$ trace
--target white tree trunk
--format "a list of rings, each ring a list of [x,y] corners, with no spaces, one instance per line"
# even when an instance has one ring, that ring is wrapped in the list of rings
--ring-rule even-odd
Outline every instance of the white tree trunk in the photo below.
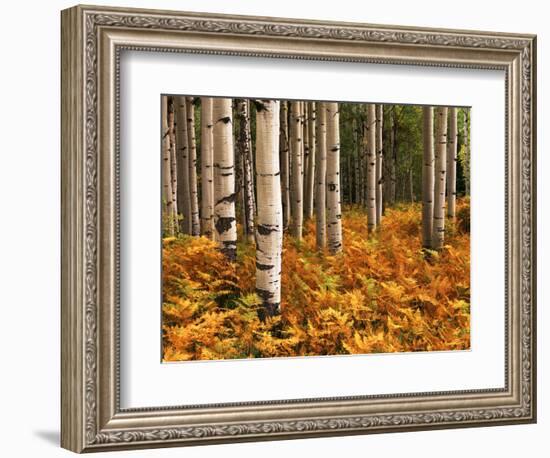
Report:
[[[464,118],[463,127],[463,131],[464,153],[465,159],[463,163],[463,172],[465,184],[465,191],[467,195],[470,195],[471,176],[470,173],[470,151],[469,128],[469,109],[464,107],[463,112]]]
[[[376,207],[377,223],[380,224],[383,210],[383,179],[384,181],[383,172],[383,105],[376,105]]]
[[[202,97],[201,100],[201,231],[202,235],[212,239],[214,232],[214,198],[213,175],[213,132],[212,109],[213,99],[209,97]]]
[[[254,241],[254,220],[255,206],[254,187],[252,179],[252,150],[250,128],[250,118],[249,101],[245,99],[239,99],[237,107],[237,111],[239,118],[239,141],[240,155],[242,159],[242,194],[243,198],[244,232],[247,239],[250,243]]]
[[[454,218],[456,214],[456,180],[457,158],[457,145],[458,141],[457,118],[457,108],[452,106],[449,110],[449,135],[447,141],[447,169],[448,173],[447,182],[447,197],[448,201],[447,206],[447,214],[450,218]]]
[[[432,239],[434,249],[439,249],[443,248],[445,236],[445,203],[446,181],[446,174],[447,130],[447,119],[448,107],[438,107],[435,112],[436,131],[435,140],[435,162],[434,207],[434,221]]]
[[[305,188],[305,196],[304,211],[306,218],[311,218],[313,214],[314,198],[315,169],[316,151],[316,106],[315,102],[309,102],[307,126],[308,126],[308,146],[309,154],[308,158]]]
[[[423,247],[430,249],[433,247],[432,239],[434,208],[434,151],[433,116],[434,112],[433,107],[425,106],[423,109],[423,157],[422,180],[422,235]]]
[[[232,100],[228,98],[214,98],[212,113],[213,122],[214,172],[214,217],[215,239],[219,244],[221,250],[231,262],[236,260],[237,234],[235,211],[235,174],[232,115]]]
[[[315,173],[316,177],[315,192],[316,228],[316,245],[318,250],[323,250],[326,245],[326,181],[327,159],[326,134],[326,103],[319,102],[317,112],[316,137],[317,141],[316,162]]]
[[[200,235],[200,223],[198,199],[197,175],[196,164],[197,160],[195,126],[195,118],[194,114],[195,110],[193,97],[187,97],[187,122],[188,136],[189,158],[188,164],[189,168],[189,184],[190,200],[191,222],[191,234],[196,236]]]
[[[168,110],[167,97],[162,95],[161,104],[162,132],[162,174],[164,218],[166,226],[165,228],[168,235],[173,236],[175,232],[174,227],[174,206],[171,182],[171,156],[170,133],[168,121]]]
[[[262,300],[263,310],[259,317],[272,316],[279,313],[281,297],[281,282],[283,227],[282,200],[280,183],[279,144],[279,130],[280,102],[271,100],[262,100],[257,102],[256,119],[256,153],[257,219],[256,281],[256,291]]]
[[[283,211],[283,221],[285,229],[287,228],[291,219],[290,186],[289,142],[288,115],[288,102],[281,102],[280,111],[280,158],[281,180]]]
[[[180,227],[180,231],[185,234],[191,234],[191,225],[189,183],[189,154],[187,130],[187,118],[185,97],[175,97],[174,101],[176,113],[176,134],[177,156],[178,192],[177,199],[179,203],[178,211],[181,215]]]
[[[168,97],[168,125],[170,141],[170,157],[171,165],[170,163],[171,182],[173,209],[174,228],[177,232],[177,216],[178,212],[177,195],[177,152],[175,126],[175,111],[173,97]]]
[[[327,201],[328,239],[328,246],[330,254],[335,254],[341,251],[343,246],[342,235],[341,207],[340,184],[340,140],[339,117],[339,109],[337,103],[330,102],[325,104],[327,108],[326,115],[326,121],[327,131],[326,138],[327,160],[327,170],[326,174],[327,190],[326,203]]]
[[[291,154],[292,160],[291,167],[291,192],[292,216],[291,234],[300,241],[302,237],[303,221],[303,177],[302,172],[303,168],[302,163],[303,155],[302,157],[303,150],[301,101],[290,102],[291,106],[290,132],[291,140]]]
[[[377,187],[376,176],[376,108],[374,104],[368,104],[367,107],[366,143],[367,149],[367,155],[366,159],[367,163],[367,198],[366,200],[367,206],[368,228],[369,232],[373,231],[377,226],[377,215],[376,192]]]

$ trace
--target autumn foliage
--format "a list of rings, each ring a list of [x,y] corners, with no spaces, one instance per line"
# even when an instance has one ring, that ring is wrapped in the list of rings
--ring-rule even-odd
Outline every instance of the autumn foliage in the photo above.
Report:
[[[163,353],[165,361],[351,354],[469,349],[470,343],[470,266],[469,199],[458,200],[457,220],[447,222],[445,247],[439,252],[423,251],[421,244],[421,204],[408,204],[386,209],[382,225],[375,233],[368,235],[366,213],[358,207],[344,208],[343,221],[344,252],[334,256],[315,251],[315,220],[306,221],[303,238],[300,243],[285,234],[283,256],[281,315],[262,322],[258,317],[259,298],[255,295],[255,249],[253,244],[239,244],[237,263],[231,264],[216,248],[216,243],[204,237],[183,236],[163,239]]]

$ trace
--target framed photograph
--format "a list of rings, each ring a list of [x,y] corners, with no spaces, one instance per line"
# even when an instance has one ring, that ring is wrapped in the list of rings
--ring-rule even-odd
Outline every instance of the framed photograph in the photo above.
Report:
[[[62,447],[78,452],[525,423],[536,422],[536,160],[536,36],[527,35],[85,6],[62,11]]]

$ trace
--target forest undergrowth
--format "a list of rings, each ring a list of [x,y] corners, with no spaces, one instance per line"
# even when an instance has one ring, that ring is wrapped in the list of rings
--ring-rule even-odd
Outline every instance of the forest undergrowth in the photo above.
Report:
[[[421,203],[403,204],[386,210],[381,226],[372,234],[368,234],[366,212],[359,207],[344,207],[342,218],[344,249],[336,256],[318,252],[315,247],[315,220],[305,223],[303,240],[299,242],[285,234],[283,251],[281,315],[261,321],[258,317],[259,299],[255,292],[255,249],[253,244],[239,243],[237,263],[232,264],[218,251],[216,243],[204,237],[181,236],[163,239],[163,361],[203,360],[422,351],[462,350],[470,348],[470,268],[469,199],[458,199],[456,221],[446,221],[446,246],[440,251],[423,251],[421,244]]]

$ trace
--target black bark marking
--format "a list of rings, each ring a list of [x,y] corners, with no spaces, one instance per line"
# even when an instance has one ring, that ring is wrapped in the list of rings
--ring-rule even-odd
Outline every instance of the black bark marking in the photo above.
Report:
[[[274,265],[263,264],[256,262],[256,267],[258,270],[265,271],[270,270],[274,268]]]
[[[331,183],[329,184],[328,185],[328,190],[331,192],[335,192],[337,187],[336,184]]]
[[[236,241],[225,241],[224,240],[223,245],[220,249],[220,250],[230,262],[235,262],[237,258],[237,254]]]
[[[231,118],[230,116],[226,116],[226,117],[221,118],[217,121],[220,122],[224,122],[222,123],[227,124],[231,122]]]
[[[333,146],[335,147],[332,147],[330,151],[332,152],[336,152],[339,151],[340,148],[337,146]]]
[[[216,205],[224,203],[231,203],[235,202],[237,197],[237,193],[236,192],[222,198],[216,202]]]
[[[221,234],[231,229],[232,225],[235,221],[235,217],[218,217],[215,223],[215,227],[218,233]],[[228,242],[223,242],[226,243]]]
[[[258,233],[263,236],[267,236],[268,235],[272,232],[276,232],[279,230],[277,226],[270,225],[266,225],[258,224],[257,227]]]
[[[266,103],[263,102],[259,100],[254,100],[253,102],[257,112],[265,111],[269,111]]]

